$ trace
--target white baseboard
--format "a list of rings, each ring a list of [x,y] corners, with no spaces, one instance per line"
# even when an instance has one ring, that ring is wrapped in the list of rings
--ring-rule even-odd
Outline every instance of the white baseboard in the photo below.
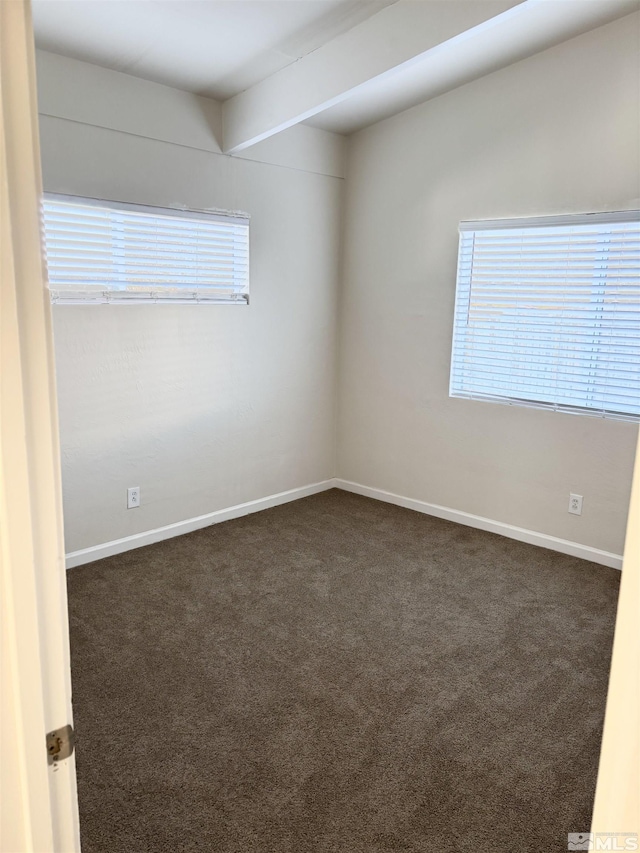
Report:
[[[618,569],[622,569],[622,556],[578,543],[453,509],[401,496],[393,493],[337,478],[290,490],[126,537],[66,554],[67,569],[180,535],[214,524],[273,507],[333,488],[337,488],[461,524],[483,530]]]
[[[334,479],[334,486],[340,489],[386,502],[468,526],[501,535],[513,539],[584,559],[616,569],[622,569],[622,556],[567,540],[453,509],[408,498],[389,492],[340,479]]]
[[[321,482],[275,494],[172,524],[86,548],[66,554],[66,568],[68,569],[143,546],[155,543],[221,522],[263,510],[318,493],[335,487],[335,481],[331,479]]]

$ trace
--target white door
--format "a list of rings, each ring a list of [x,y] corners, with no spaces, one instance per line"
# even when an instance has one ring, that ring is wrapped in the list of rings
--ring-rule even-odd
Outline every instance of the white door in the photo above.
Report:
[[[47,758],[46,733],[72,723],[70,669],[58,436],[50,305],[46,291],[40,237],[40,207],[41,185],[33,38],[29,0],[0,1],[0,289],[0,502],[2,641],[1,700],[2,754],[0,764],[0,850],[4,853],[44,852],[73,853],[80,850],[74,756],[50,765]]]

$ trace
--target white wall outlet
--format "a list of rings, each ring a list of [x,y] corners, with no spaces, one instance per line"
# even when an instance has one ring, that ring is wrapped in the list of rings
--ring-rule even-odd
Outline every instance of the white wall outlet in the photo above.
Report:
[[[568,512],[573,514],[580,515],[582,514],[583,496],[574,494],[570,494]]]
[[[127,509],[135,508],[140,506],[140,487],[130,487],[127,491]]]

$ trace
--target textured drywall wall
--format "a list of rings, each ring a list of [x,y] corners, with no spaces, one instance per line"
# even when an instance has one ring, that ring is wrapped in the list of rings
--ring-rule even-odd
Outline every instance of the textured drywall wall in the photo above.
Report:
[[[341,301],[338,477],[412,498],[449,507],[617,553],[622,553],[637,427],[628,423],[449,398],[448,388],[459,220],[620,209],[639,206],[640,178],[639,16],[635,14],[572,40],[359,132],[350,141],[347,170],[344,290]],[[570,491],[585,496],[581,517],[566,513]]]
[[[293,168],[225,156],[210,151],[42,113],[41,138],[45,190],[149,204],[246,210],[251,216],[251,306],[55,306],[53,311],[62,452],[66,550],[70,552],[332,477],[335,459],[335,384],[336,320],[342,179],[300,169],[302,154]],[[126,488],[140,485],[142,502],[140,509],[126,510]]]

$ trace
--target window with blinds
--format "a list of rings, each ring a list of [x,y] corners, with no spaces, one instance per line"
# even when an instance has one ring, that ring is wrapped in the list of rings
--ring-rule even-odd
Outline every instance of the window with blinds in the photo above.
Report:
[[[44,232],[50,294],[53,303],[226,303],[247,304],[249,297],[249,217],[169,209],[46,194],[43,204]]]
[[[461,223],[450,382],[450,396],[477,399],[638,421],[640,412],[640,211],[528,219]]]

